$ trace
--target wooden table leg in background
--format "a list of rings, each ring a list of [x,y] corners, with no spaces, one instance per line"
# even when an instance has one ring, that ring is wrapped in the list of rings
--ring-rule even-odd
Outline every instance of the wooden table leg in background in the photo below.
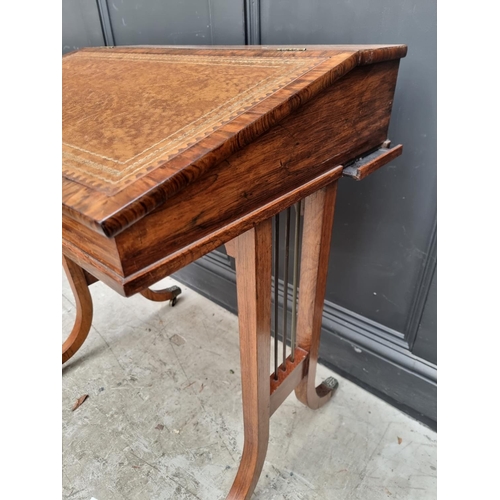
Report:
[[[92,323],[93,311],[93,305],[89,287],[93,278],[74,262],[63,255],[63,266],[65,270],[68,281],[72,289],[76,306],[76,314],[75,323],[71,332],[62,347],[62,363],[64,363],[72,357],[79,349],[87,337]]]
[[[174,306],[177,302],[177,298],[182,292],[179,286],[174,285],[174,286],[159,290],[154,290],[147,288],[139,293],[149,300],[156,302],[163,302],[169,300],[171,305]]]
[[[68,281],[71,286],[75,300],[76,306],[76,314],[75,323],[71,333],[63,344],[62,349],[62,362],[63,364],[76,354],[83,344],[87,337],[92,323],[93,311],[93,305],[91,296],[89,286],[99,280],[70,259],[63,255],[63,265]],[[177,303],[177,298],[182,292],[179,286],[174,286],[158,290],[154,290],[147,288],[141,291],[140,294],[149,300],[157,302],[162,302],[170,300],[170,304],[173,306]]]
[[[313,409],[317,409],[326,403],[331,397],[336,387],[336,379],[328,379],[316,388],[315,380],[320,341],[324,300],[326,288],[327,274],[337,189],[337,182],[335,182],[309,196],[305,201],[303,238],[301,262],[300,287],[297,327],[297,346],[309,353],[309,360],[307,373],[298,386],[295,391],[297,398],[304,404]]]

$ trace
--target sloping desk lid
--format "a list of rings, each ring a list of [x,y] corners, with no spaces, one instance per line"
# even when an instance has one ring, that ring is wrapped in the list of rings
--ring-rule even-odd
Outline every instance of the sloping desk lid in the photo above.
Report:
[[[356,66],[405,57],[406,46],[223,47],[140,47],[88,48],[63,56],[63,213],[107,236],[113,236],[146,215],[210,168],[249,143]]]

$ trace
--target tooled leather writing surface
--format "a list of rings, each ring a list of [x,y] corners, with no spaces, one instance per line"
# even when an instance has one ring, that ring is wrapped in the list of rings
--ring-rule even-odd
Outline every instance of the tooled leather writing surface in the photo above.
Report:
[[[281,52],[275,47],[258,48],[162,47],[125,47],[84,49],[63,57],[63,214],[109,237],[117,234],[149,213],[215,165],[254,140],[356,66],[404,57],[406,46],[320,46],[297,52]]]
[[[103,50],[77,52],[64,59],[63,102],[63,173],[67,178],[112,195],[153,169],[159,159],[167,161],[271,93],[285,85],[326,58],[255,57],[242,57],[157,53],[117,53]]]

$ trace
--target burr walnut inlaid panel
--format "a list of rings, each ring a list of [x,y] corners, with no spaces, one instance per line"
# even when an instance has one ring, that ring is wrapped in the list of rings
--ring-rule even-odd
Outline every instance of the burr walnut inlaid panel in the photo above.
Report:
[[[117,52],[102,49],[74,52],[63,59],[63,174],[67,178],[110,195],[114,194],[198,142],[223,125],[234,119],[268,96],[285,86],[325,60],[325,57],[289,57],[278,53],[276,57],[252,57],[224,55],[172,54],[159,51],[141,52]]]

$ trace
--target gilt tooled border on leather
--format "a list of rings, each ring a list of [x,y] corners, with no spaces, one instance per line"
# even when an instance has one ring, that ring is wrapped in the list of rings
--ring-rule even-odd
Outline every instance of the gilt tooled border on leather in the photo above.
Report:
[[[171,134],[124,161],[105,156],[73,144],[63,143],[63,176],[94,188],[98,186],[105,187],[107,191],[117,192],[152,169],[151,164],[160,158],[166,162],[240,115],[273,93],[289,84],[326,59],[322,58],[246,57],[226,57],[191,55],[146,54],[83,52],[77,52],[66,58],[64,62],[74,57],[93,59],[106,59],[162,63],[166,64],[231,65],[274,67],[286,69],[278,74],[267,77],[254,85]],[[126,165],[125,168],[117,169],[112,165]]]

